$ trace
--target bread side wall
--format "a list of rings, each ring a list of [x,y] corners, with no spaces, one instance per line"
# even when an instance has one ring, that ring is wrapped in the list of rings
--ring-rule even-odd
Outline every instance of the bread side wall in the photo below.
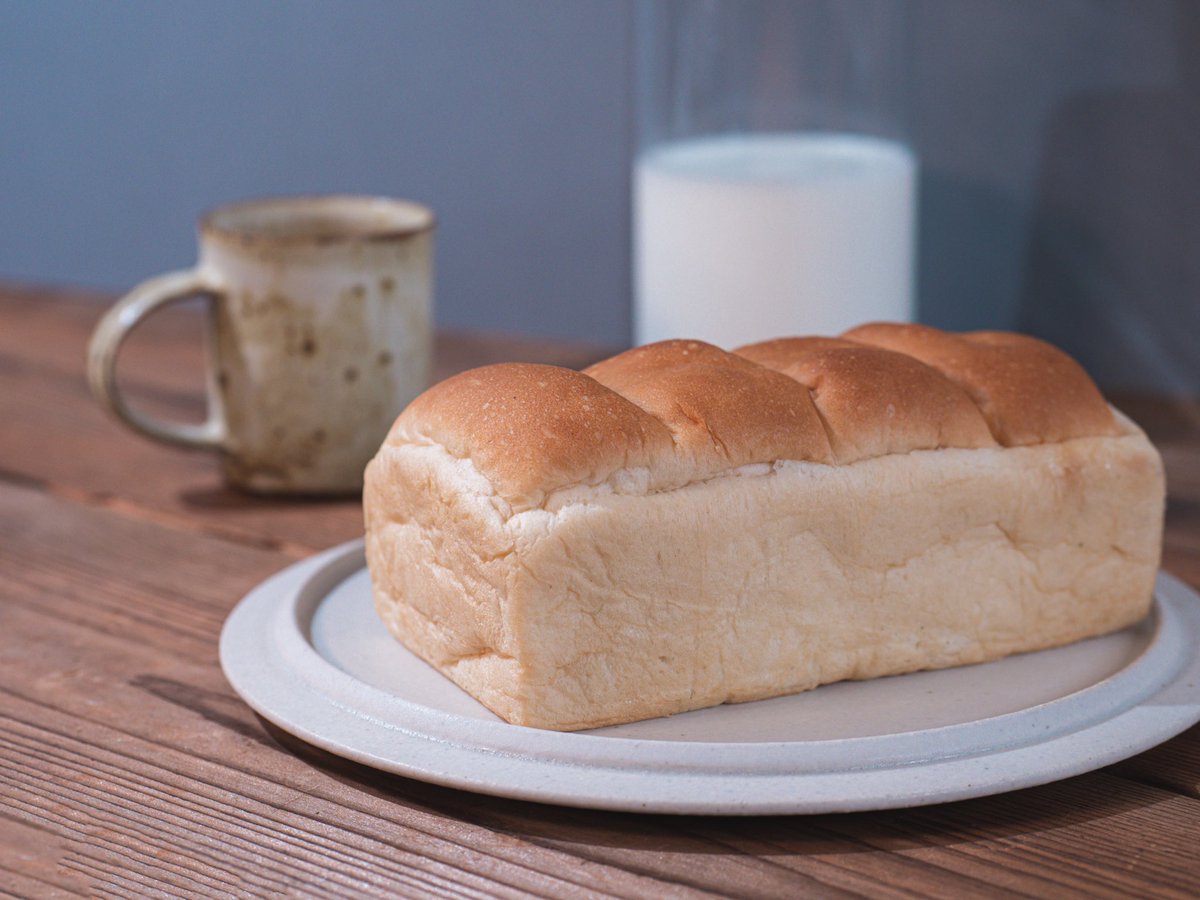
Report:
[[[745,470],[673,491],[634,497],[592,487],[566,492],[545,511],[531,511],[508,520],[521,563],[508,571],[507,596],[522,610],[524,695],[512,720],[537,727],[576,729],[788,693],[830,682],[985,661],[1116,630],[1141,618],[1148,609],[1160,551],[1163,485],[1159,456],[1140,433],[1019,448],[921,451],[838,466],[787,462]]]
[[[367,469],[364,492],[367,560],[371,571],[376,609],[391,632],[405,645],[502,717],[515,721],[529,704],[521,689],[520,614],[507,602],[507,587],[514,561],[512,536],[504,526],[506,509],[496,502],[487,483],[470,464],[454,460],[439,447],[407,445],[383,448]]]

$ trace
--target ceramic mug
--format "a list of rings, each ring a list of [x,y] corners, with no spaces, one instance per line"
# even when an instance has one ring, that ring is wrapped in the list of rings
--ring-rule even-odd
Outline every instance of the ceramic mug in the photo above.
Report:
[[[226,480],[236,487],[262,493],[346,493],[361,488],[363,471],[401,409],[427,385],[431,362],[432,267],[434,215],[427,207],[403,200],[354,196],[322,196],[256,200],[219,207],[203,216],[199,224],[199,262],[193,269],[148,279],[119,301],[98,324],[89,346],[88,375],[95,396],[125,424],[148,437],[179,446],[219,452]],[[207,327],[208,417],[202,425],[153,420],[130,406],[117,388],[115,370],[120,343],[143,318],[161,306],[196,294],[211,297]]]

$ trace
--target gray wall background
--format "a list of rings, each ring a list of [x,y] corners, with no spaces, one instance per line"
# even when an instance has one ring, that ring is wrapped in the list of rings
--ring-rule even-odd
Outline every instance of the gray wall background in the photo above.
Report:
[[[390,193],[427,202],[440,214],[437,316],[443,325],[502,329],[615,343],[629,340],[628,170],[631,148],[634,0],[428,0],[424,2],[325,2],[0,0],[0,277],[124,289],[146,275],[188,265],[194,257],[192,225],[198,212],[221,201],[253,195],[333,191]],[[1020,327],[1053,339],[1080,357],[1108,385],[1200,393],[1200,117],[1200,4],[1190,0],[911,0],[915,28],[913,137],[923,164],[920,267],[921,319],[949,328]]]

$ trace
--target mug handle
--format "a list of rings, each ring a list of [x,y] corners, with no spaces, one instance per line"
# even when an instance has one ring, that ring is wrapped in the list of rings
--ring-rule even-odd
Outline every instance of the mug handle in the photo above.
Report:
[[[227,429],[210,390],[208,418],[201,424],[163,422],[146,416],[129,405],[116,386],[116,365],[119,348],[134,327],[152,312],[163,306],[198,294],[219,295],[223,289],[214,276],[199,268],[162,275],[148,280],[137,286],[114,305],[102,318],[94,331],[88,348],[87,373],[92,392],[101,404],[130,428],[152,439],[178,446],[196,449],[221,449],[226,445]]]

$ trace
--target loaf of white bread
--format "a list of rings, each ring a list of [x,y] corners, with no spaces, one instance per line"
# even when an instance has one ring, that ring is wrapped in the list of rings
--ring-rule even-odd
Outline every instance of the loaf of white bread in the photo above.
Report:
[[[696,341],[667,341],[630,350],[580,372],[545,365],[501,364],[468,371],[434,386],[405,409],[365,474],[366,547],[378,613],[399,640],[508,722],[547,729],[576,730],[801,691],[826,683],[976,663],[1096,636],[1134,623],[1148,612],[1161,548],[1164,482],[1160,457],[1140,429],[1108,405],[1082,368],[1060,350],[1033,338],[999,331],[955,335],[924,326],[879,323],[857,327],[840,338],[786,338],[727,351]]]

